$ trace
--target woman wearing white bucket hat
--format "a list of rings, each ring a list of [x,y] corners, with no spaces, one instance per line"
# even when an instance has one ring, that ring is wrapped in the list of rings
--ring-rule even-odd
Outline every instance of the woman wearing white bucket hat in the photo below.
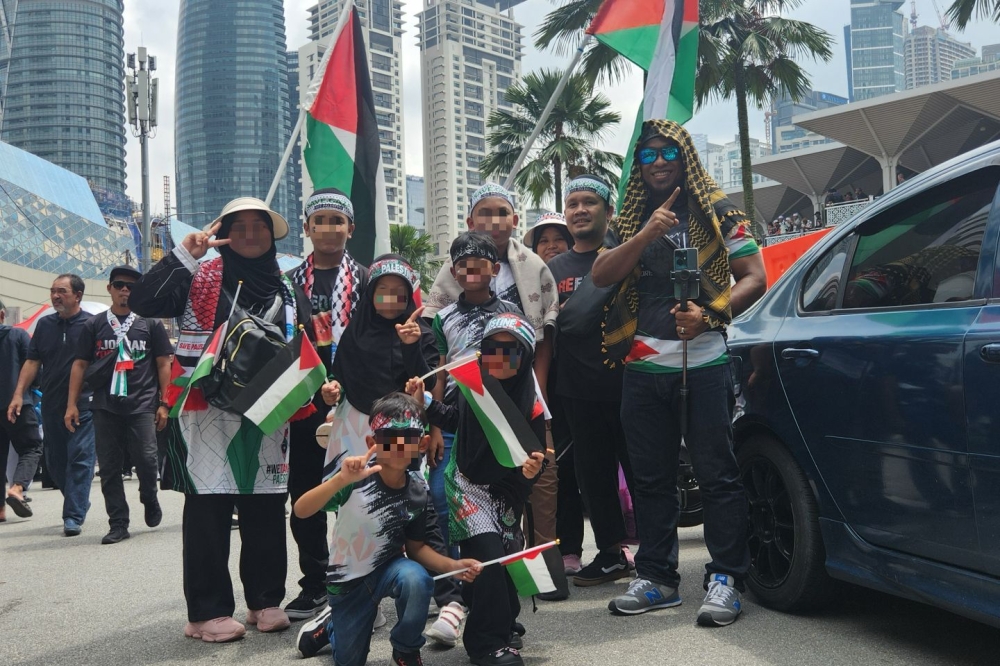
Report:
[[[211,643],[240,639],[246,627],[234,619],[235,604],[229,570],[230,526],[234,507],[239,510],[242,543],[240,573],[248,608],[247,621],[262,631],[276,631],[289,627],[288,617],[280,607],[284,597],[287,562],[284,508],[287,488],[287,425],[268,436],[239,414],[224,411],[206,401],[197,386],[191,389],[178,407],[183,378],[190,377],[214,331],[228,319],[234,305],[278,327],[290,341],[298,323],[310,319],[307,304],[282,275],[276,260],[275,240],[288,235],[288,223],[259,199],[244,196],[229,202],[209,228],[189,235],[134,285],[129,306],[143,317],[180,317],[181,330],[174,361],[172,394],[162,397],[172,409],[168,427],[168,454],[162,475],[164,486],[184,493],[183,541],[184,587],[188,617],[184,635]],[[220,251],[217,258],[199,263],[211,247]]]

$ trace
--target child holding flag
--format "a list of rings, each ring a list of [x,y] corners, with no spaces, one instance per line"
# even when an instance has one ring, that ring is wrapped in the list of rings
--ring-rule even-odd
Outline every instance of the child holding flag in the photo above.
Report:
[[[544,416],[537,400],[532,368],[534,330],[524,317],[514,313],[502,313],[491,318],[484,327],[480,361],[451,371],[462,391],[457,408],[440,402],[425,394],[423,383],[418,377],[407,383],[407,392],[416,397],[424,396],[431,423],[456,434],[453,454],[446,470],[446,487],[449,504],[451,541],[460,545],[462,556],[487,562],[523,549],[524,539],[520,526],[522,512],[533,483],[543,467]],[[517,592],[507,572],[496,567],[486,567],[475,584],[465,584],[461,592],[469,611],[463,641],[472,663],[481,666],[523,666],[519,651],[521,640],[515,631],[520,605]]]
[[[329,479],[303,494],[293,506],[295,515],[304,519],[321,510],[339,512],[333,530],[327,579],[329,607],[300,630],[297,645],[303,657],[311,657],[328,644],[332,646],[335,663],[342,666],[361,666],[366,663],[379,602],[386,596],[395,598],[398,619],[390,634],[394,665],[415,666],[421,664],[420,649],[425,641],[422,635],[434,583],[423,567],[442,572],[467,569],[456,576],[469,583],[479,575],[480,562],[470,559],[456,560],[439,554],[426,542],[437,523],[423,478],[408,467],[427,447],[425,412],[418,402],[398,391],[373,402],[369,419],[372,434],[366,437],[367,454],[344,458],[340,470]]]

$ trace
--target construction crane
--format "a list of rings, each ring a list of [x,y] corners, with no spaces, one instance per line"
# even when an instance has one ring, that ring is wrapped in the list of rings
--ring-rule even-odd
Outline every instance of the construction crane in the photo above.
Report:
[[[917,27],[918,16],[916,8],[916,0],[911,0],[911,9],[910,20],[911,30],[915,30]]]
[[[950,26],[949,22],[941,12],[937,4],[936,0],[932,0],[932,4],[936,13],[940,25],[940,29],[945,32],[947,32]]]

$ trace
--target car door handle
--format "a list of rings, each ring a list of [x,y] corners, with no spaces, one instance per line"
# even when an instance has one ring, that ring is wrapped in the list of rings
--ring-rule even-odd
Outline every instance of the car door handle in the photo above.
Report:
[[[781,357],[786,360],[803,359],[814,359],[820,357],[820,352],[817,350],[809,348],[786,348],[781,351]]]
[[[981,358],[987,362],[996,363],[1000,363],[1000,343],[990,343],[982,346],[980,350]]]

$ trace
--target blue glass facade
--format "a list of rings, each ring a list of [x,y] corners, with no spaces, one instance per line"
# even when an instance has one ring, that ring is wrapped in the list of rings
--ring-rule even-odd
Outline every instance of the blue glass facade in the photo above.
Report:
[[[851,101],[859,101],[904,90],[905,85],[904,40],[904,16],[898,11],[904,4],[902,0],[851,0],[850,70]]]
[[[292,129],[288,116],[288,88],[283,4],[281,0],[181,0],[178,30],[175,102],[175,159],[178,213],[198,226],[213,219],[226,203],[239,195],[265,198]],[[293,223],[301,217],[292,207],[287,179],[282,179],[271,206]],[[194,215],[203,211],[214,212],[210,215]]]
[[[0,0],[5,20],[0,36],[0,140],[21,148],[84,177],[94,186],[119,193],[125,192],[125,142],[123,0]]]
[[[86,278],[104,277],[109,268],[134,258],[136,248],[133,238],[126,228],[112,229],[107,226],[86,181],[81,177],[33,155],[0,142],[0,261],[53,274],[74,273]]]

